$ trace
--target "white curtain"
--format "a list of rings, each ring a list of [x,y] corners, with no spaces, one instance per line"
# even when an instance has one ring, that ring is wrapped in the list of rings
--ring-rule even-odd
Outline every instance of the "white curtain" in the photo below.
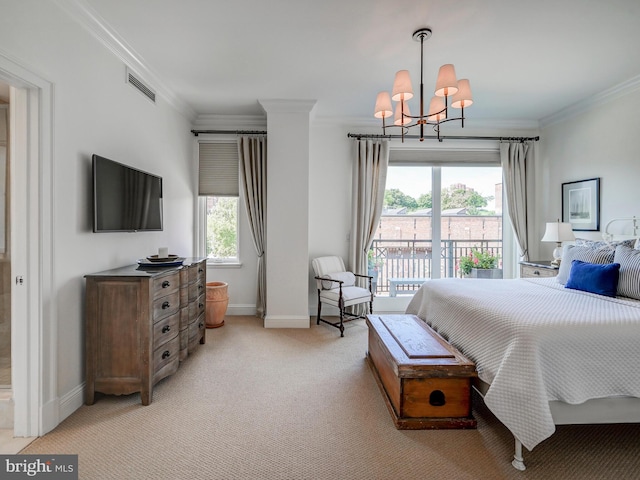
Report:
[[[505,191],[510,220],[520,249],[520,254],[523,260],[529,260],[529,254],[530,236],[534,231],[533,225],[534,217],[531,200],[533,198],[534,178],[533,163],[535,142],[501,142],[500,147],[500,153]]]
[[[383,204],[389,155],[389,145],[387,140],[356,140],[354,144],[355,150],[352,177],[352,217],[349,258],[350,268],[354,273],[367,275],[367,253],[370,247],[380,219]]]
[[[266,191],[267,181],[267,139],[263,137],[256,137],[240,136],[238,140],[239,166],[245,202],[255,249],[258,256],[257,287],[257,296],[256,301],[257,315],[264,318],[266,314],[266,267],[265,263],[266,217],[266,207],[267,195]]]

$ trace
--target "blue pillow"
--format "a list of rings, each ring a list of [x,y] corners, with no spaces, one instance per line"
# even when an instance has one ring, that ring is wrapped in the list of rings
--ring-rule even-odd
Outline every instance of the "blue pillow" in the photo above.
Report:
[[[620,263],[599,264],[589,263],[578,260],[573,260],[571,266],[569,277],[564,288],[569,288],[612,297],[616,296],[619,275]]]

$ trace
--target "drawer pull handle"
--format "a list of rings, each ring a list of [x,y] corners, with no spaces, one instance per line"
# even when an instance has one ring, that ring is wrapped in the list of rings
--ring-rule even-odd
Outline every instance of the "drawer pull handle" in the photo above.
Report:
[[[205,271],[201,268],[199,268],[198,271],[199,273],[203,273]]]
[[[163,310],[166,309],[170,308],[170,303],[169,301],[165,301],[164,303],[163,301],[162,308]]]
[[[539,276],[540,274],[541,273],[537,270],[536,270],[532,273],[535,275]]]
[[[170,286],[170,282],[168,280],[164,280],[162,284],[162,288],[168,288]]]
[[[202,322],[199,323],[199,328],[202,328],[204,325],[204,323]]]
[[[436,390],[432,391],[429,397],[429,404],[436,407],[443,406],[446,404],[446,400],[445,395],[441,390]]]
[[[198,289],[201,290],[204,288],[202,284],[198,284]]]
[[[168,351],[164,351],[162,355],[162,359],[165,359],[169,357],[170,355],[170,351],[166,350]]]
[[[162,328],[162,333],[166,333],[170,331],[171,329],[170,325],[167,325]]]
[[[204,308],[204,304],[203,303],[199,303],[199,309],[200,309]]]

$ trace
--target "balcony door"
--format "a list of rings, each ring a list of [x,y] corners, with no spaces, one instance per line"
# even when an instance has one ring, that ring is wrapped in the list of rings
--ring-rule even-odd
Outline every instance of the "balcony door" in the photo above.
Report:
[[[384,207],[369,257],[370,270],[374,271],[377,277],[376,292],[378,296],[398,297],[412,295],[424,280],[431,279],[463,276],[460,266],[460,258],[467,255],[474,249],[490,253],[498,257],[501,266],[503,247],[502,172],[498,165],[472,165],[458,166],[424,165],[414,165],[390,165],[388,170]]]

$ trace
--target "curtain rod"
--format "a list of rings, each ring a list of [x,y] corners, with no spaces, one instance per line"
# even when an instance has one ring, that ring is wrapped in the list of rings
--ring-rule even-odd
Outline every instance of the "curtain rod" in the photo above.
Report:
[[[268,133],[265,131],[255,131],[249,130],[245,131],[241,130],[191,130],[191,134],[192,132],[196,137],[200,134],[225,134],[248,135],[265,135]]]
[[[440,139],[436,136],[423,136],[424,139],[428,139],[430,140],[435,139],[441,142],[445,139],[468,140],[483,140],[506,141],[539,141],[540,136],[532,137],[508,137],[486,136],[440,136]],[[351,138],[361,139],[372,138],[387,138],[385,139],[403,138],[402,135],[361,134],[356,134],[348,133],[346,137]],[[419,139],[420,135],[404,135],[404,139]]]

